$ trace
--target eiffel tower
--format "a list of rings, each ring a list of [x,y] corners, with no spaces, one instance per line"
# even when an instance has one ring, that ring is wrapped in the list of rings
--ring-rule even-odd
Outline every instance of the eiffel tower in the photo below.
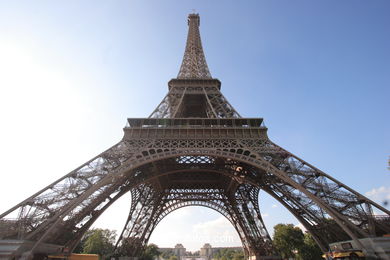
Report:
[[[169,92],[148,118],[129,118],[125,128],[123,139],[110,148],[0,215],[0,245],[12,244],[14,248],[7,258],[25,258],[42,254],[58,254],[62,252],[72,252],[84,234],[101,214],[124,194],[130,192],[132,197],[128,218],[117,242],[118,247],[124,240],[131,249],[132,256],[139,256],[159,222],[171,212],[184,207],[196,205],[214,209],[229,220],[239,235],[247,258],[268,259],[275,254],[270,236],[265,227],[259,207],[259,192],[263,189],[291,212],[310,233],[323,251],[327,251],[329,243],[351,239],[363,250],[370,250],[359,239],[379,236],[390,232],[389,218],[390,214],[388,210],[272,142],[267,136],[267,131],[262,118],[243,118],[221,93],[221,82],[210,75],[202,47],[199,29],[200,19],[198,14],[189,14],[188,19],[189,29],[184,56],[178,76],[168,82]],[[376,218],[374,211],[383,213],[385,219]]]

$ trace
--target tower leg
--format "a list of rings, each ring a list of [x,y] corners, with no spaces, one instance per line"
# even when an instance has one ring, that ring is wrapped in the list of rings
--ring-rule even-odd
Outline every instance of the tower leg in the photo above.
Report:
[[[156,217],[156,213],[160,207],[161,201],[161,195],[150,185],[146,184],[142,184],[131,190],[132,197],[131,208],[126,224],[116,244],[116,252],[131,257],[137,257],[141,255],[149,239],[150,235],[153,230]]]
[[[230,202],[232,205],[232,211],[237,221],[237,230],[241,230],[243,233],[242,237],[245,239],[243,242],[245,249],[245,253],[249,258],[252,256],[262,256],[262,257],[274,255],[274,251],[270,237],[262,219],[258,204],[258,197],[260,189],[251,185],[245,184],[238,187],[234,195],[234,198],[231,198]]]

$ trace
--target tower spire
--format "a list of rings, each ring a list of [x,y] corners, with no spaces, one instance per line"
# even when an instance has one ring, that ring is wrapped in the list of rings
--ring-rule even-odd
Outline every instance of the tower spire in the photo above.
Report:
[[[212,78],[207,65],[202,46],[200,34],[199,30],[200,20],[199,14],[193,14],[188,15],[188,25],[189,27],[187,39],[185,51],[181,67],[179,73],[177,77],[179,79],[210,79]]]

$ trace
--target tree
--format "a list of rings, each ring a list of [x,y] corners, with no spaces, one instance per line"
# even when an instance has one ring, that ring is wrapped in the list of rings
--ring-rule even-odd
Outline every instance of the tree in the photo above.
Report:
[[[156,257],[160,255],[160,252],[158,246],[154,244],[149,244],[145,249],[141,257],[139,258],[142,260],[152,260]]]
[[[300,251],[300,255],[302,260],[322,260],[322,252],[318,245],[316,243],[312,236],[308,233],[305,233],[304,236],[304,244],[302,250]]]
[[[164,259],[170,259],[171,256],[174,256],[174,252],[171,250],[170,250],[163,252],[161,255],[161,257]]]
[[[279,224],[274,227],[274,234],[273,241],[275,248],[280,254],[284,258],[295,258],[299,251],[300,252],[304,245],[304,234],[300,228],[296,227],[292,224]]]
[[[235,251],[233,255],[233,256],[232,260],[244,260],[244,255],[243,251]]]
[[[116,231],[111,230],[107,229],[93,229],[88,231],[87,231],[83,238],[81,242],[82,253],[98,254],[102,256],[108,256],[113,254],[114,248],[114,244],[116,236]]]
[[[213,259],[222,260],[243,260],[244,258],[244,256],[243,251],[226,248],[222,249],[220,249],[214,254]]]
[[[116,254],[119,256],[133,256],[134,253],[136,249],[142,246],[142,243],[139,238],[129,237],[125,237],[127,238],[122,238],[121,242],[119,246],[116,251]]]
[[[308,233],[303,234],[302,230],[292,224],[279,224],[274,227],[274,237],[273,242],[276,249],[280,254],[284,258],[294,258],[300,260],[322,260],[322,252],[311,235]]]

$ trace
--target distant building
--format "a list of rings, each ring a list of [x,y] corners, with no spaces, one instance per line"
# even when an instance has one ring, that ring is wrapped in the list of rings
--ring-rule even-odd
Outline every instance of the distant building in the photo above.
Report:
[[[174,249],[174,253],[178,258],[179,260],[183,259],[181,258],[184,257],[186,253],[186,248],[183,248],[185,247],[181,244],[176,244],[175,248]]]
[[[203,259],[207,260],[211,260],[211,259],[213,255],[213,249],[209,243],[206,243],[200,250],[200,255]]]
[[[171,254],[177,256],[178,260],[184,260],[185,256],[187,251],[186,250],[182,244],[176,244],[174,248],[159,248],[159,250],[161,253],[162,254],[166,253],[167,254]],[[159,259],[163,259],[162,255],[161,257],[160,255]]]
[[[176,255],[178,259],[179,260],[209,260],[213,259],[213,256],[219,251],[225,249],[229,249],[239,251],[243,251],[243,247],[213,247],[208,243],[207,243],[203,245],[203,246],[199,251],[199,256],[192,256],[187,252],[185,247],[181,244],[175,244],[177,245],[173,248],[158,248],[162,255],[161,254],[159,258],[161,260],[165,258],[162,256],[164,253],[170,255],[168,254]]]

